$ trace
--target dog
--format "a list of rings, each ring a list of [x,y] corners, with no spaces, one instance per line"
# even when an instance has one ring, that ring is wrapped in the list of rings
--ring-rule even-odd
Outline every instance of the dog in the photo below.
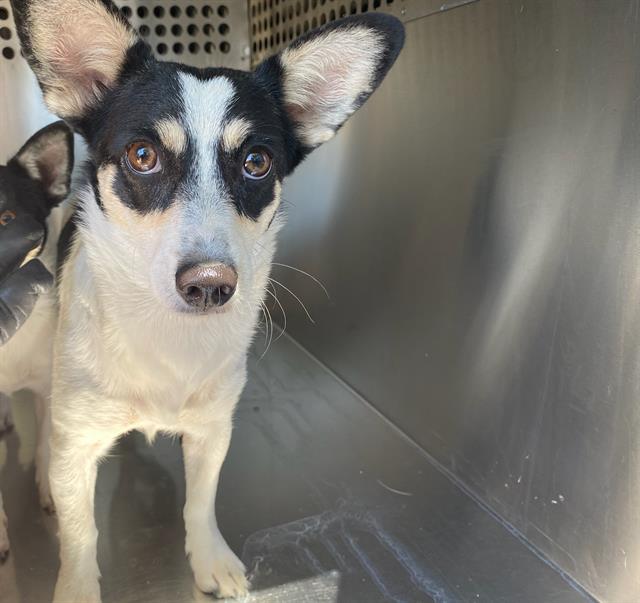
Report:
[[[138,429],[151,439],[158,432],[181,435],[186,478],[185,547],[198,589],[222,597],[240,596],[248,590],[245,569],[216,527],[214,505],[219,473],[230,442],[234,409],[245,384],[247,352],[256,330],[282,217],[280,209],[282,180],[316,147],[332,138],[351,114],[362,105],[383,79],[403,46],[404,29],[399,20],[385,14],[366,14],[331,23],[308,33],[249,73],[223,68],[198,69],[157,59],[110,0],[11,0],[22,49],[39,82],[48,108],[72,126],[87,142],[89,158],[86,183],[77,195],[77,228],[61,275],[60,316],[54,349],[50,483],[59,523],[60,568],[53,601],[86,603],[100,601],[97,535],[93,509],[97,464],[120,435]]]
[[[71,174],[73,167],[73,133],[63,122],[56,122],[35,133],[5,167],[0,165],[0,226],[14,220],[20,220],[26,231],[37,232],[43,228],[44,233],[40,241],[34,243],[33,257],[38,256],[44,267],[53,273],[56,267],[58,237],[65,217],[63,208],[59,206],[69,194]],[[54,291],[40,295],[30,316],[22,327],[0,350],[0,433],[11,429],[12,421],[9,395],[21,389],[30,389],[35,394],[38,437],[35,459],[37,485],[41,505],[50,514],[54,508],[50,492],[48,476],[52,345],[56,328],[56,297]],[[9,552],[9,542],[7,532],[7,521],[0,494],[0,562],[5,560]]]

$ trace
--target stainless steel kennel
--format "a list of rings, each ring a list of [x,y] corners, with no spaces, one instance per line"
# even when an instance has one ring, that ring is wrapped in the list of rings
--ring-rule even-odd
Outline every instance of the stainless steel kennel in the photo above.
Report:
[[[274,268],[278,296],[286,314],[286,333],[265,350],[266,340],[258,338],[218,501],[220,527],[253,572],[253,601],[567,602],[591,600],[632,603],[640,602],[640,2],[636,0],[376,0],[124,1],[117,3],[163,59],[247,69],[309,29],[345,15],[375,10],[392,12],[407,22],[406,50],[379,91],[335,139],[313,155],[289,181],[284,194],[288,219],[277,261],[310,273],[325,285],[282,265]],[[179,445],[161,438],[152,448],[136,435],[123,440],[100,472],[96,507],[105,602],[179,602],[209,600],[195,591],[183,551],[182,505],[184,496]],[[10,522],[13,556],[0,570],[0,602],[40,603],[50,599],[57,568],[55,520],[40,514],[33,482],[34,425],[26,395],[15,401],[16,431],[0,442],[0,478]],[[8,0],[0,0],[0,161],[4,161],[39,126],[51,120],[18,47]],[[284,327],[282,312],[274,305],[274,318]]]

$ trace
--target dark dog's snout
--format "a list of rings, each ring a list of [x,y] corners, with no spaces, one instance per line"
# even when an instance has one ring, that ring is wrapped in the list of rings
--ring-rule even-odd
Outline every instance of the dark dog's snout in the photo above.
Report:
[[[236,270],[231,266],[220,263],[187,266],[178,270],[176,277],[176,288],[183,299],[191,306],[202,311],[213,308],[222,306],[230,300],[236,290],[238,278]]]

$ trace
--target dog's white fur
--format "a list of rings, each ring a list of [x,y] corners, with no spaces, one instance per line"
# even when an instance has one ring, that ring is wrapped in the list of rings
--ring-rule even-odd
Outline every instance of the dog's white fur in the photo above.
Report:
[[[56,328],[57,304],[55,292],[51,291],[40,296],[31,315],[24,325],[10,341],[0,348],[0,428],[10,428],[12,424],[9,396],[21,389],[30,389],[35,395],[38,438],[35,461],[36,469],[36,477],[41,505],[48,511],[52,511],[53,507],[48,478],[50,417],[51,371],[52,347]],[[47,222],[48,230],[47,241],[39,259],[51,273],[55,272],[57,257],[57,240],[67,212],[66,206],[53,209]],[[0,554],[8,550],[7,520],[2,507],[2,499],[0,495]]]
[[[226,544],[216,525],[214,505],[219,472],[229,446],[233,412],[246,380],[246,358],[265,293],[278,230],[281,183],[276,181],[274,196],[255,221],[240,215],[227,193],[215,149],[240,147],[251,125],[243,120],[224,121],[237,92],[231,79],[222,75],[204,80],[182,71],[179,76],[184,112],[177,123],[160,122],[161,137],[169,150],[182,151],[185,137],[195,149],[188,188],[181,187],[169,209],[141,215],[117,198],[113,163],[96,170],[102,210],[90,186],[79,193],[79,227],[61,278],[59,319],[54,355],[50,483],[59,518],[61,561],[54,603],[95,603],[100,600],[99,573],[96,557],[97,532],[93,512],[97,463],[120,435],[132,430],[143,430],[151,440],[157,431],[182,435],[186,480],[186,549],[198,588],[225,597],[245,593],[247,586],[243,565]],[[63,117],[80,116],[114,80],[134,36],[96,0],[34,0],[27,26],[33,31],[34,70],[44,86],[47,105]],[[284,76],[285,104],[303,142],[311,148],[327,140],[371,90],[384,43],[372,28],[351,27],[348,32],[331,31],[280,55]],[[175,274],[189,256],[235,265],[239,281],[234,295],[226,305],[209,315],[192,315],[176,290]]]
[[[230,81],[223,77],[204,82],[183,74],[182,83],[188,129],[197,146],[198,178],[186,204],[178,202],[163,214],[140,217],[123,206],[110,189],[108,168],[98,178],[106,214],[100,210],[89,188],[81,193],[81,223],[61,280],[61,311],[55,356],[51,482],[60,520],[61,566],[55,601],[99,601],[93,500],[97,463],[120,434],[137,429],[152,437],[158,431],[183,435],[187,496],[185,508],[186,546],[198,588],[227,597],[246,591],[244,568],[225,542],[215,523],[214,504],[218,475],[230,441],[232,414],[246,380],[246,352],[253,336],[274,250],[278,221],[266,228],[280,200],[276,198],[256,223],[239,215],[221,188],[215,155],[211,152],[222,135],[224,113],[235,92]],[[175,274],[184,254],[194,246],[207,257],[227,257],[237,268],[240,278],[235,296],[214,318],[176,312],[183,303],[175,289]]]

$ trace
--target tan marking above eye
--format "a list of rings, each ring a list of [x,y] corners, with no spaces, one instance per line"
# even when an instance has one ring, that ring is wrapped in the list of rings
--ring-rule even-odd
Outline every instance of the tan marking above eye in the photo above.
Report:
[[[10,210],[6,210],[1,213],[0,214],[0,224],[1,226],[5,226],[16,218],[16,213]]]
[[[223,148],[226,152],[230,153],[239,148],[251,131],[252,125],[246,118],[235,118],[225,125],[222,135],[222,144]]]
[[[159,136],[161,143],[169,150],[177,155],[181,155],[186,150],[187,144],[187,135],[182,125],[176,119],[170,118],[166,118],[155,124],[155,129]]]
[[[148,174],[157,172],[160,168],[160,162],[157,150],[152,144],[144,141],[138,141],[128,145],[126,156],[128,165],[134,172],[142,174]]]

